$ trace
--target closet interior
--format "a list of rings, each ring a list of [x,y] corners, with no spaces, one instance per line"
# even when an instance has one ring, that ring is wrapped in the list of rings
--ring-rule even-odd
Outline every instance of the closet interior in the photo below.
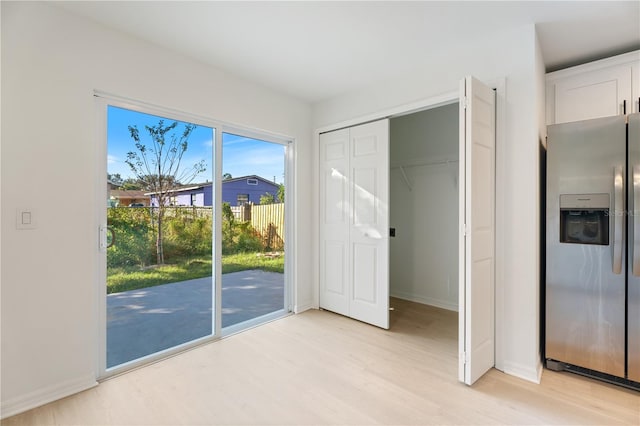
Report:
[[[389,119],[390,121],[390,207],[389,215],[391,231],[389,262],[389,274],[390,296],[456,311],[458,310],[458,221],[459,187],[458,183],[459,119],[458,102]]]

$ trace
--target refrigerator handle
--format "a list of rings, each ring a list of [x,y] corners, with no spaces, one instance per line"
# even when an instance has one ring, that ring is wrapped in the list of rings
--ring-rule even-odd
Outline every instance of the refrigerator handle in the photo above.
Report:
[[[632,247],[633,251],[632,260],[632,272],[634,276],[640,276],[640,207],[638,203],[640,202],[640,171],[637,166],[634,166],[632,171],[633,173],[633,210],[631,213],[633,217],[633,243]]]
[[[623,186],[623,179],[622,166],[616,166],[614,169],[614,187],[613,202],[614,206],[613,223],[613,229],[614,233],[613,237],[613,274],[621,274],[622,270],[623,236],[624,209]]]

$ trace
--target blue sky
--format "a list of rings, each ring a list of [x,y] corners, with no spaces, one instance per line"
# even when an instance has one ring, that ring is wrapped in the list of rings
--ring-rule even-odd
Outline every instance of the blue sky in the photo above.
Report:
[[[255,174],[269,180],[275,179],[277,183],[284,183],[284,146],[231,134],[223,133],[223,173],[229,173],[234,177],[238,177]],[[150,138],[144,126],[157,125],[160,117],[115,107],[109,105],[107,126],[108,138],[108,173],[113,174],[119,173],[123,178],[133,177],[133,173],[125,162],[128,151],[136,151],[134,142],[129,133],[128,125],[137,125],[142,143],[150,144]],[[206,171],[200,174],[193,179],[192,183],[199,183],[212,180],[213,173],[212,162],[212,149],[214,137],[213,129],[203,126],[197,126],[191,134],[188,140],[188,148],[183,157],[182,164],[189,168],[201,160],[205,161]],[[178,121],[177,131],[181,133],[184,128],[184,122]],[[171,124],[174,120],[164,117],[165,125]]]

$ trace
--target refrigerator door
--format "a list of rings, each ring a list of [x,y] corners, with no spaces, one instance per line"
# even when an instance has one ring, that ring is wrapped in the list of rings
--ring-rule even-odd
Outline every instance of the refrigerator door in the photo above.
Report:
[[[626,248],[625,244],[626,130],[625,117],[619,116],[548,126],[547,156],[546,315],[546,358],[621,377],[625,375],[625,296]]]
[[[640,382],[640,114],[636,113],[628,116],[628,144],[629,158],[628,162],[629,178],[629,224],[629,246],[628,251],[629,255],[628,278],[628,321],[627,331],[628,359],[628,379]]]

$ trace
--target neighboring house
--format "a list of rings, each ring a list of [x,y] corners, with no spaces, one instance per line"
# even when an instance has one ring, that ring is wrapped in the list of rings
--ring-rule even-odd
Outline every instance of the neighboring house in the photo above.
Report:
[[[247,203],[260,204],[260,197],[268,193],[273,195],[275,199],[278,193],[279,185],[273,182],[255,175],[229,179],[222,182],[222,201],[228,203],[233,206]]]
[[[108,202],[110,207],[121,207],[130,206],[134,204],[139,207],[141,205],[145,206],[149,206],[151,201],[151,197],[144,192],[146,191],[136,190],[123,190],[113,189],[109,191],[109,198]]]
[[[207,183],[189,185],[169,191],[169,200],[167,204],[171,206],[195,206],[199,207],[208,206],[212,206],[212,182],[205,182]],[[156,192],[150,192],[145,195],[150,196],[151,201],[151,205],[156,207],[159,205]]]
[[[260,197],[268,193],[276,197],[280,185],[256,175],[251,175],[226,180],[222,182],[222,201],[228,203],[232,206],[241,205],[245,203],[250,203],[259,204]],[[211,181],[206,183],[198,184],[187,186],[170,191],[169,200],[168,204],[174,206],[189,206],[208,207],[213,205],[212,185]],[[147,193],[146,195],[150,196],[152,206],[158,206],[157,198],[155,193]]]
[[[119,184],[115,183],[108,179],[107,182],[107,186],[108,190],[111,190],[118,189],[122,186]]]

